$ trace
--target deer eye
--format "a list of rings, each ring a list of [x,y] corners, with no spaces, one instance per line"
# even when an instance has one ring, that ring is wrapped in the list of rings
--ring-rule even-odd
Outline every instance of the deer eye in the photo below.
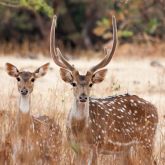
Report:
[[[91,83],[90,82],[89,87],[92,87],[94,85]]]
[[[31,82],[34,82],[36,80],[33,78],[32,77]]]
[[[19,77],[15,78],[18,80],[16,81],[20,81],[20,78]]]
[[[76,87],[78,85],[74,82],[73,82],[70,84],[74,87]]]

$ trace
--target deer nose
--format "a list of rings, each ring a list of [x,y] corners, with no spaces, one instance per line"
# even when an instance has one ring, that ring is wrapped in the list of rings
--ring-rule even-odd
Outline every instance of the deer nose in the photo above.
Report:
[[[87,97],[85,93],[82,93],[79,97],[80,102],[86,102],[87,101]]]
[[[24,89],[21,89],[21,94],[23,95],[27,95],[28,91],[26,88],[22,88]]]

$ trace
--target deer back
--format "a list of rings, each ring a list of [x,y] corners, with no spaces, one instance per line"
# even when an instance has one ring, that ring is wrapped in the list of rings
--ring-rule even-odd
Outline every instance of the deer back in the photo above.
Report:
[[[62,133],[60,128],[58,124],[52,119],[46,116],[42,116],[37,118],[35,117],[31,117],[31,122],[29,126],[29,130],[24,130],[24,133],[21,132],[21,134],[17,133],[18,130],[15,129],[15,127],[8,133],[2,146],[4,146],[3,147],[0,153],[4,158],[4,159],[7,164],[11,164],[15,163],[20,164],[29,164],[30,161],[33,164],[41,163],[52,164],[58,161],[59,161],[61,145],[61,139]],[[21,128],[23,128],[22,125]]]
[[[39,144],[41,153],[41,157],[43,157],[45,162],[50,163],[50,162],[52,163],[59,162],[60,158],[61,149],[62,141],[62,132],[60,127],[59,124],[56,123],[54,119],[50,118],[47,116],[41,116],[37,118],[37,121],[34,117],[34,128],[36,131],[37,137],[39,140]]]
[[[90,130],[92,137],[92,143],[98,145],[106,150],[113,149],[115,150],[115,146],[121,147],[126,146],[132,143],[144,143],[146,146],[151,144],[155,133],[156,127],[158,120],[158,116],[156,108],[152,104],[137,96],[133,95],[125,94],[127,95],[121,95],[112,97],[102,98],[90,98],[90,105],[89,109],[90,115]]]

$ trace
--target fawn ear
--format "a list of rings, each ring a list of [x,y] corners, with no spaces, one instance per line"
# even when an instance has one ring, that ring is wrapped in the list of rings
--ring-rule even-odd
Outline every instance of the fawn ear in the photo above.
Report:
[[[49,67],[49,63],[47,63],[41,66],[36,70],[35,69],[35,73],[34,71],[35,78],[39,78],[43,76],[47,73]]]
[[[100,70],[94,73],[92,77],[92,82],[95,83],[99,83],[103,81],[107,72],[107,69],[104,69]]]
[[[13,65],[9,63],[6,63],[6,70],[9,75],[13,77],[17,77],[19,74],[19,70],[17,69],[18,68]]]
[[[64,81],[68,83],[72,83],[73,81],[73,77],[71,72],[65,69],[61,68],[60,69],[60,75],[63,81]]]

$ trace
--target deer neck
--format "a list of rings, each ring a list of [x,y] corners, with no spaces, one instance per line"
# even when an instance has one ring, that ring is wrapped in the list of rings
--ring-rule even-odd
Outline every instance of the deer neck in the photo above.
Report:
[[[80,120],[84,119],[88,120],[89,114],[89,100],[86,101],[88,102],[83,103],[79,101],[76,100],[78,99],[74,99],[72,110],[72,115],[75,119]]]
[[[20,97],[19,104],[19,111],[23,114],[29,114],[30,112],[30,95],[25,96],[21,95]]]
[[[19,110],[18,115],[17,126],[19,134],[23,135],[27,133],[29,130],[31,126],[31,119],[32,121],[30,114],[30,95],[26,96],[22,96],[21,94],[19,102]]]
[[[72,107],[69,113],[67,123],[67,135],[69,142],[70,140],[71,145],[73,144],[74,147],[75,143],[87,144],[86,143],[88,138],[89,124],[89,100],[86,100],[88,101],[84,103],[80,103],[80,102],[76,100],[76,97],[73,102]]]
[[[69,116],[69,124],[71,128],[75,126],[76,125],[81,125],[80,127],[82,128],[78,131],[85,130],[83,129],[88,127],[89,111],[89,100],[86,101],[88,102],[82,103],[78,101],[76,100],[78,99],[74,99],[73,103]]]

